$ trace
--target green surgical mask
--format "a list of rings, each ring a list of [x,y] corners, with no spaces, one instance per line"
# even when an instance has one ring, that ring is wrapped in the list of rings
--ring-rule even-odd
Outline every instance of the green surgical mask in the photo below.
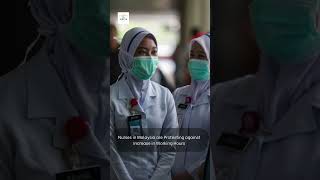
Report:
[[[210,78],[210,73],[209,62],[206,60],[194,59],[190,59],[188,64],[188,68],[191,75],[192,80],[209,80]]]
[[[69,24],[68,24],[66,33],[68,38],[75,46],[83,51],[89,55],[93,57],[103,57],[100,59],[104,62],[108,52],[109,39],[109,35],[108,31],[109,27],[108,16],[108,4],[107,0],[76,0],[74,4],[73,11],[74,11],[73,16]]]
[[[251,14],[253,25],[256,35],[257,42],[263,53],[275,60],[276,62],[281,64],[298,63],[302,62],[312,56],[314,52],[320,48],[320,34],[316,28],[315,19],[316,7],[319,6],[319,0],[306,0],[304,5],[302,0],[300,4],[292,2],[282,2],[278,0],[255,0],[251,6]]]
[[[157,68],[158,62],[158,57],[156,56],[137,56],[139,57],[134,57],[133,65],[131,71],[132,74],[138,78],[142,80],[147,80],[151,78],[154,74]]]

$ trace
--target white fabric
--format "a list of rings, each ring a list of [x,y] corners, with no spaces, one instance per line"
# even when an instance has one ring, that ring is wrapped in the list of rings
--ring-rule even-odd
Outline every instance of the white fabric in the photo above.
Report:
[[[133,95],[139,100],[139,105],[141,106],[143,104],[147,89],[148,89],[150,82],[150,80],[141,80],[134,76],[130,71],[132,68],[133,60],[135,52],[138,47],[145,36],[150,35],[154,37],[154,40],[156,40],[153,34],[152,34],[148,31],[142,28],[137,27],[132,29],[127,32],[126,33],[123,38],[120,46],[119,55],[119,63],[122,70],[122,75],[121,73],[120,78],[122,78],[126,79],[126,81]]]
[[[271,128],[276,121],[280,121],[284,114],[289,110],[291,106],[295,104],[298,99],[309,89],[313,87],[316,83],[320,82],[320,51],[316,52],[318,53],[312,55],[310,58],[303,63],[299,64],[292,64],[280,65],[276,64],[266,57],[262,57],[259,73],[257,74],[259,86],[258,92],[260,92],[260,98],[257,103],[260,107],[260,111],[264,118],[263,120],[265,124],[266,128]]]
[[[263,120],[266,128],[271,128],[276,122],[281,120],[282,117],[290,108],[303,94],[307,90],[311,88],[316,83],[320,81],[320,58],[319,60],[320,51],[319,43],[313,48],[317,50],[311,54],[299,63],[297,64],[283,64],[275,63],[280,60],[270,58],[264,54],[260,55],[262,56],[258,74],[258,78],[260,97],[257,103],[260,107],[259,111],[263,114],[264,119]],[[316,27],[316,11],[320,12],[320,0],[303,0],[305,1],[297,0],[291,1],[287,0],[281,2],[273,0],[276,5],[286,6],[287,5],[301,7],[307,7],[314,16],[313,18]]]
[[[201,129],[205,131],[209,137],[210,131],[210,105],[209,101],[210,97],[210,80],[201,81],[197,80],[192,80],[190,85],[179,88],[175,90],[174,95],[177,111],[179,126],[180,128],[193,130],[197,129]],[[177,153],[174,166],[172,170],[174,175],[178,173],[187,172],[191,175],[196,179],[198,178],[196,170],[205,162],[206,156],[208,149],[208,139],[202,138],[204,139],[199,140],[199,147],[202,147],[203,150],[198,152],[190,152],[186,149],[183,151]],[[207,34],[195,39],[190,42],[190,51],[193,43],[198,42],[204,50],[207,56],[210,65],[210,39]],[[186,100],[186,97],[192,97],[192,103],[185,109],[178,108],[179,104],[184,104]]]
[[[319,166],[320,162],[320,126],[320,103],[319,92],[320,82],[316,83],[311,89],[307,89],[299,98],[297,102],[291,106],[289,111],[283,115],[283,118],[279,121],[269,130],[271,134],[264,132],[259,133],[247,147],[245,151],[242,152],[235,149],[217,144],[217,142],[223,132],[232,133],[238,132],[242,125],[241,121],[243,113],[258,110],[257,104],[260,86],[258,77],[250,75],[234,80],[218,84],[211,88],[212,92],[212,104],[214,111],[211,115],[212,120],[211,125],[213,134],[210,141],[211,143],[213,158],[217,179],[222,180],[280,180],[284,179],[297,180],[312,180],[320,178]]]
[[[128,117],[131,115],[129,102],[134,97],[125,79],[121,79],[111,86],[111,115],[110,120],[111,138],[111,164],[115,167],[115,171],[120,180],[171,180],[171,176],[170,171],[174,161],[175,155],[175,150],[169,151],[162,151],[160,146],[149,146],[152,150],[144,152],[133,152],[129,150],[126,152],[120,151],[117,145],[117,137],[119,132],[122,131],[128,132]],[[146,94],[146,103],[141,107],[136,108],[137,113],[141,115],[141,123],[143,135],[148,136],[172,136],[177,135],[177,131],[178,126],[176,110],[173,97],[169,90],[154,82],[150,81],[150,84]],[[121,158],[119,159],[119,154]]]
[[[63,151],[68,145],[68,139],[65,135],[64,130],[64,126],[70,117],[79,116],[77,109],[73,104],[53,66],[50,63],[46,50],[43,48],[27,63],[11,72],[5,76],[0,77],[0,180],[56,180],[55,174],[63,171],[70,170],[64,156]],[[76,145],[76,149],[80,154],[81,161],[84,166],[101,165],[101,179],[108,179],[109,168],[107,165],[107,156],[104,145],[102,145],[94,134],[91,127],[90,132],[86,138],[80,140]]]
[[[105,136],[105,131],[107,128],[107,124],[102,119],[109,115],[99,110],[106,109],[101,107],[103,103],[101,102],[109,100],[102,100],[102,97],[107,97],[104,95],[109,93],[104,90],[108,84],[104,81],[109,78],[106,77],[107,64],[105,60],[103,64],[101,59],[92,58],[78,50],[74,45],[69,42],[68,38],[65,34],[66,28],[72,16],[72,4],[77,3],[70,0],[59,0],[55,1],[49,0],[31,0],[29,4],[33,16],[39,24],[38,30],[40,35],[45,36],[46,40],[43,46],[52,64],[55,68],[65,87],[74,105],[79,112],[80,116],[88,120],[95,130],[95,133],[101,141]]]
[[[205,92],[209,89],[210,85],[210,80],[191,80],[192,101],[192,104],[196,103],[197,99],[201,96],[201,94]],[[210,41],[209,34],[207,34],[191,40],[190,45],[190,51],[192,47],[192,46],[195,42],[199,43],[202,48],[203,48],[206,55],[209,63],[209,68],[210,66]],[[190,58],[190,53],[189,56]]]
[[[198,133],[200,129],[209,136],[210,134],[210,98],[209,89],[199,97],[196,103],[189,105],[187,109],[179,108],[179,104],[184,104],[186,97],[192,96],[191,85],[190,85],[175,89],[174,95],[177,111],[179,127],[184,129],[183,133],[196,132]],[[187,150],[187,146],[184,145],[185,151],[181,151],[177,152],[174,165],[172,171],[175,176],[178,173],[187,172],[195,178],[198,178],[196,170],[204,163],[206,158],[208,147],[209,147],[208,140],[203,136],[200,140],[196,141],[199,143],[197,147],[203,150],[196,152],[190,150],[190,151]],[[185,135],[192,135],[190,134],[182,134]],[[193,146],[196,144],[192,144]]]

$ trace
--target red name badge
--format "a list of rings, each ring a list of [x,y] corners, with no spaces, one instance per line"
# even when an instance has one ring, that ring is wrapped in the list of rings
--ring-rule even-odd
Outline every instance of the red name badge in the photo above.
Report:
[[[85,120],[78,116],[76,116],[71,118],[66,122],[64,129],[65,127],[65,132],[68,139],[71,144],[75,144],[89,134],[89,126],[86,120]]]
[[[244,134],[254,134],[259,130],[260,124],[260,117],[258,113],[253,111],[247,111],[249,112],[244,112],[241,119],[242,123],[242,125],[239,131],[239,133]]]
[[[131,99],[130,104],[131,108],[136,107],[134,106],[138,105],[138,100],[136,98],[132,98],[134,99]]]
[[[187,98],[186,96],[185,103],[186,104],[190,104],[192,100],[192,99],[189,95]]]

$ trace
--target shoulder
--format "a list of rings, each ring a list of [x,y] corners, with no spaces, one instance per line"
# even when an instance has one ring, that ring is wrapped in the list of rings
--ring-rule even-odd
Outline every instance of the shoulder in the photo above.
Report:
[[[231,80],[225,82],[219,83],[213,86],[212,91],[212,92],[216,93],[220,92],[220,93],[226,90],[232,90],[234,88],[245,88],[245,87],[254,85],[256,82],[256,76],[254,75],[246,75],[246,76],[238,78]]]
[[[110,86],[110,94],[112,98],[113,96],[111,95],[115,95],[118,91],[120,85],[119,85],[121,80],[116,82]]]
[[[1,77],[0,78],[0,95],[1,103],[0,101],[1,108],[6,108],[7,104],[15,102],[18,98],[22,98],[18,95],[21,94],[21,95],[25,93],[26,83],[27,78],[26,71],[28,65],[24,65],[22,66],[17,68],[13,70],[7,74]],[[1,111],[4,109],[0,110]]]
[[[188,85],[181,87],[177,88],[174,92],[174,94],[178,96],[178,95],[185,94],[189,91],[190,91],[191,87],[190,85]]]
[[[16,123],[20,122],[20,120],[26,107],[27,97],[26,99],[27,87],[26,89],[27,77],[25,72],[26,68],[26,65],[24,65],[18,68],[17,68],[5,75],[0,78],[0,126],[7,129],[12,129]]]
[[[152,88],[154,88],[155,91],[161,94],[171,94],[169,89],[163,86],[156,82],[152,81],[150,81],[150,84]]]
[[[256,76],[254,75],[247,75],[243,77],[242,77],[232,80],[216,84],[211,89],[211,94],[214,98],[215,100],[219,99],[223,99],[226,97],[244,95],[251,94],[252,92],[256,90]]]
[[[123,80],[120,80],[116,82],[110,86],[110,110],[113,111],[115,106],[119,105],[118,104],[118,100],[119,102],[118,98],[121,87],[120,88],[121,84],[121,81]]]
[[[8,73],[0,77],[0,89],[1,93],[4,89],[6,89],[11,86],[21,83],[25,78],[25,74],[26,68],[28,65],[24,65],[20,67],[18,67],[14,69]]]

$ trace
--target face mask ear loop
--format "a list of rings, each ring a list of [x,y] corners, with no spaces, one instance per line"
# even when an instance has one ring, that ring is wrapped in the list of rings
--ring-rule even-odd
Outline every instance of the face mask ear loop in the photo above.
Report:
[[[36,38],[28,47],[25,53],[25,55],[23,61],[17,66],[19,67],[26,63],[29,55],[32,50],[38,42],[39,41],[41,36],[40,33],[39,33]]]
[[[122,72],[118,77],[116,82],[120,81],[124,75],[125,73]]]

